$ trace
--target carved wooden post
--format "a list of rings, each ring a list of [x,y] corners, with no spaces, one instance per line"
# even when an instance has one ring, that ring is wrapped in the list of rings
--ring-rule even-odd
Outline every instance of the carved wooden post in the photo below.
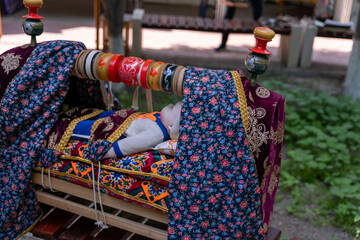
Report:
[[[27,18],[26,19],[23,24],[23,30],[26,34],[31,36],[31,41],[30,45],[35,47],[36,43],[36,36],[43,34],[44,26],[40,19],[44,18],[40,16],[37,14],[38,7],[39,9],[42,5],[44,0],[23,0],[24,5],[29,9],[29,14],[22,17],[25,18]]]
[[[257,75],[264,73],[267,69],[269,63],[269,59],[268,55],[273,54],[268,50],[266,48],[267,43],[272,40],[275,35],[274,31],[268,28],[264,27],[255,28],[254,33],[257,42],[255,47],[248,50],[253,51],[245,58],[245,65],[247,70],[251,73],[250,80],[250,86],[256,86]]]

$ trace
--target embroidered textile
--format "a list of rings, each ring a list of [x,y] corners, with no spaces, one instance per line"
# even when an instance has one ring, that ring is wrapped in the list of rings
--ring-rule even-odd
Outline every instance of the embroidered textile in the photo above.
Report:
[[[87,148],[88,141],[70,140],[63,151],[62,155],[58,161],[50,167],[45,169],[45,175],[50,171],[51,175],[92,189],[93,180],[98,181],[102,192],[120,199],[131,201],[143,206],[165,212],[168,212],[168,184],[172,167],[173,159],[169,156],[153,151],[147,151],[126,156],[122,158],[115,158],[105,159],[101,161],[101,166],[100,179],[97,179],[98,173],[98,166],[94,163],[95,179],[93,179],[91,161],[86,159],[86,152],[83,150]],[[41,162],[38,162],[34,169],[41,172]]]
[[[245,130],[242,123],[237,93],[231,73],[227,71],[188,67],[185,72],[180,128],[180,135],[173,169],[172,178],[169,188],[169,214],[168,239],[264,239],[264,230],[262,224],[260,190],[254,161],[246,137]]]
[[[270,225],[276,192],[278,187],[281,161],[281,155],[283,143],[285,120],[285,99],[279,94],[265,88],[258,84],[254,87],[250,86],[249,81],[241,70],[238,70],[240,77],[241,75],[242,82],[247,100],[249,113],[249,127],[247,132],[249,139],[248,139],[253,152],[259,178],[261,193],[263,222],[266,234]]]
[[[25,45],[23,46],[17,47],[9,50],[1,54],[0,59],[0,99],[2,98],[7,87],[12,80],[19,71],[26,61],[32,52],[35,47],[33,47],[29,45]]]

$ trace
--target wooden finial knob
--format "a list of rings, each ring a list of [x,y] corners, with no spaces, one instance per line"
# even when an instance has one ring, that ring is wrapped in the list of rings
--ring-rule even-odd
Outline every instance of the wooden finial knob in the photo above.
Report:
[[[23,0],[23,3],[28,6],[37,7],[41,7],[43,3],[43,0]]]
[[[245,65],[247,70],[251,73],[250,80],[250,86],[256,86],[256,81],[257,75],[265,72],[267,68],[269,63],[269,59],[268,55],[272,54],[267,48],[267,43],[273,39],[275,35],[274,31],[268,28],[264,27],[258,27],[254,29],[254,33],[256,40],[256,46],[248,49],[252,52],[245,58]]]
[[[43,1],[44,0],[23,0],[24,5],[28,8],[29,12],[27,13],[29,14],[22,17],[26,19],[23,24],[23,29],[26,34],[31,36],[31,41],[30,45],[35,47],[36,43],[36,36],[43,34],[44,26],[40,19],[44,18],[38,15],[38,8],[42,7]]]
[[[256,29],[255,27],[254,34],[257,41],[256,44],[257,45],[253,48],[248,49],[253,52],[259,53],[260,54],[269,55],[273,54],[268,50],[266,49],[267,45],[267,43],[273,39],[275,35],[275,32],[272,30],[266,27],[257,27]]]
[[[43,4],[43,0],[23,0],[23,4],[29,9],[29,14],[24,16],[23,17],[23,18],[30,19],[41,19],[44,17],[39,16],[37,12],[38,8],[40,8]]]
[[[257,27],[256,29],[255,27],[254,33],[255,37],[263,39],[270,41],[274,38],[275,34],[275,32],[273,30],[266,27]]]

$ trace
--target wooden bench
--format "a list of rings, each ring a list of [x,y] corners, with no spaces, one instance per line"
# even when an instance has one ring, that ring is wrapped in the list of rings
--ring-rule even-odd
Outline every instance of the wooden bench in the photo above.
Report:
[[[234,19],[232,20],[227,19],[221,20],[209,18],[205,18],[189,16],[160,15],[156,14],[145,14],[142,20],[142,27],[145,28],[173,29],[192,30],[198,31],[217,32],[229,31],[231,33],[252,33],[255,28],[260,26],[260,22],[255,21]],[[276,33],[281,34],[290,34],[291,29],[289,24],[276,28],[272,28]]]

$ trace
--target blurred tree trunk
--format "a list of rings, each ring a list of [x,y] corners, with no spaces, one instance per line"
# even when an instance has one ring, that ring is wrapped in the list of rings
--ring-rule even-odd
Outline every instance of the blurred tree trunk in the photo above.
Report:
[[[104,14],[107,21],[109,32],[109,52],[115,54],[119,54],[124,55],[124,45],[122,33],[124,22],[123,20],[125,12],[126,6],[126,1],[122,0],[102,0],[102,5],[104,10]]]
[[[347,71],[345,83],[345,94],[350,96],[355,100],[360,100],[360,6],[358,6],[357,18],[355,32],[353,39],[353,47]],[[357,1],[360,2],[360,0]]]

